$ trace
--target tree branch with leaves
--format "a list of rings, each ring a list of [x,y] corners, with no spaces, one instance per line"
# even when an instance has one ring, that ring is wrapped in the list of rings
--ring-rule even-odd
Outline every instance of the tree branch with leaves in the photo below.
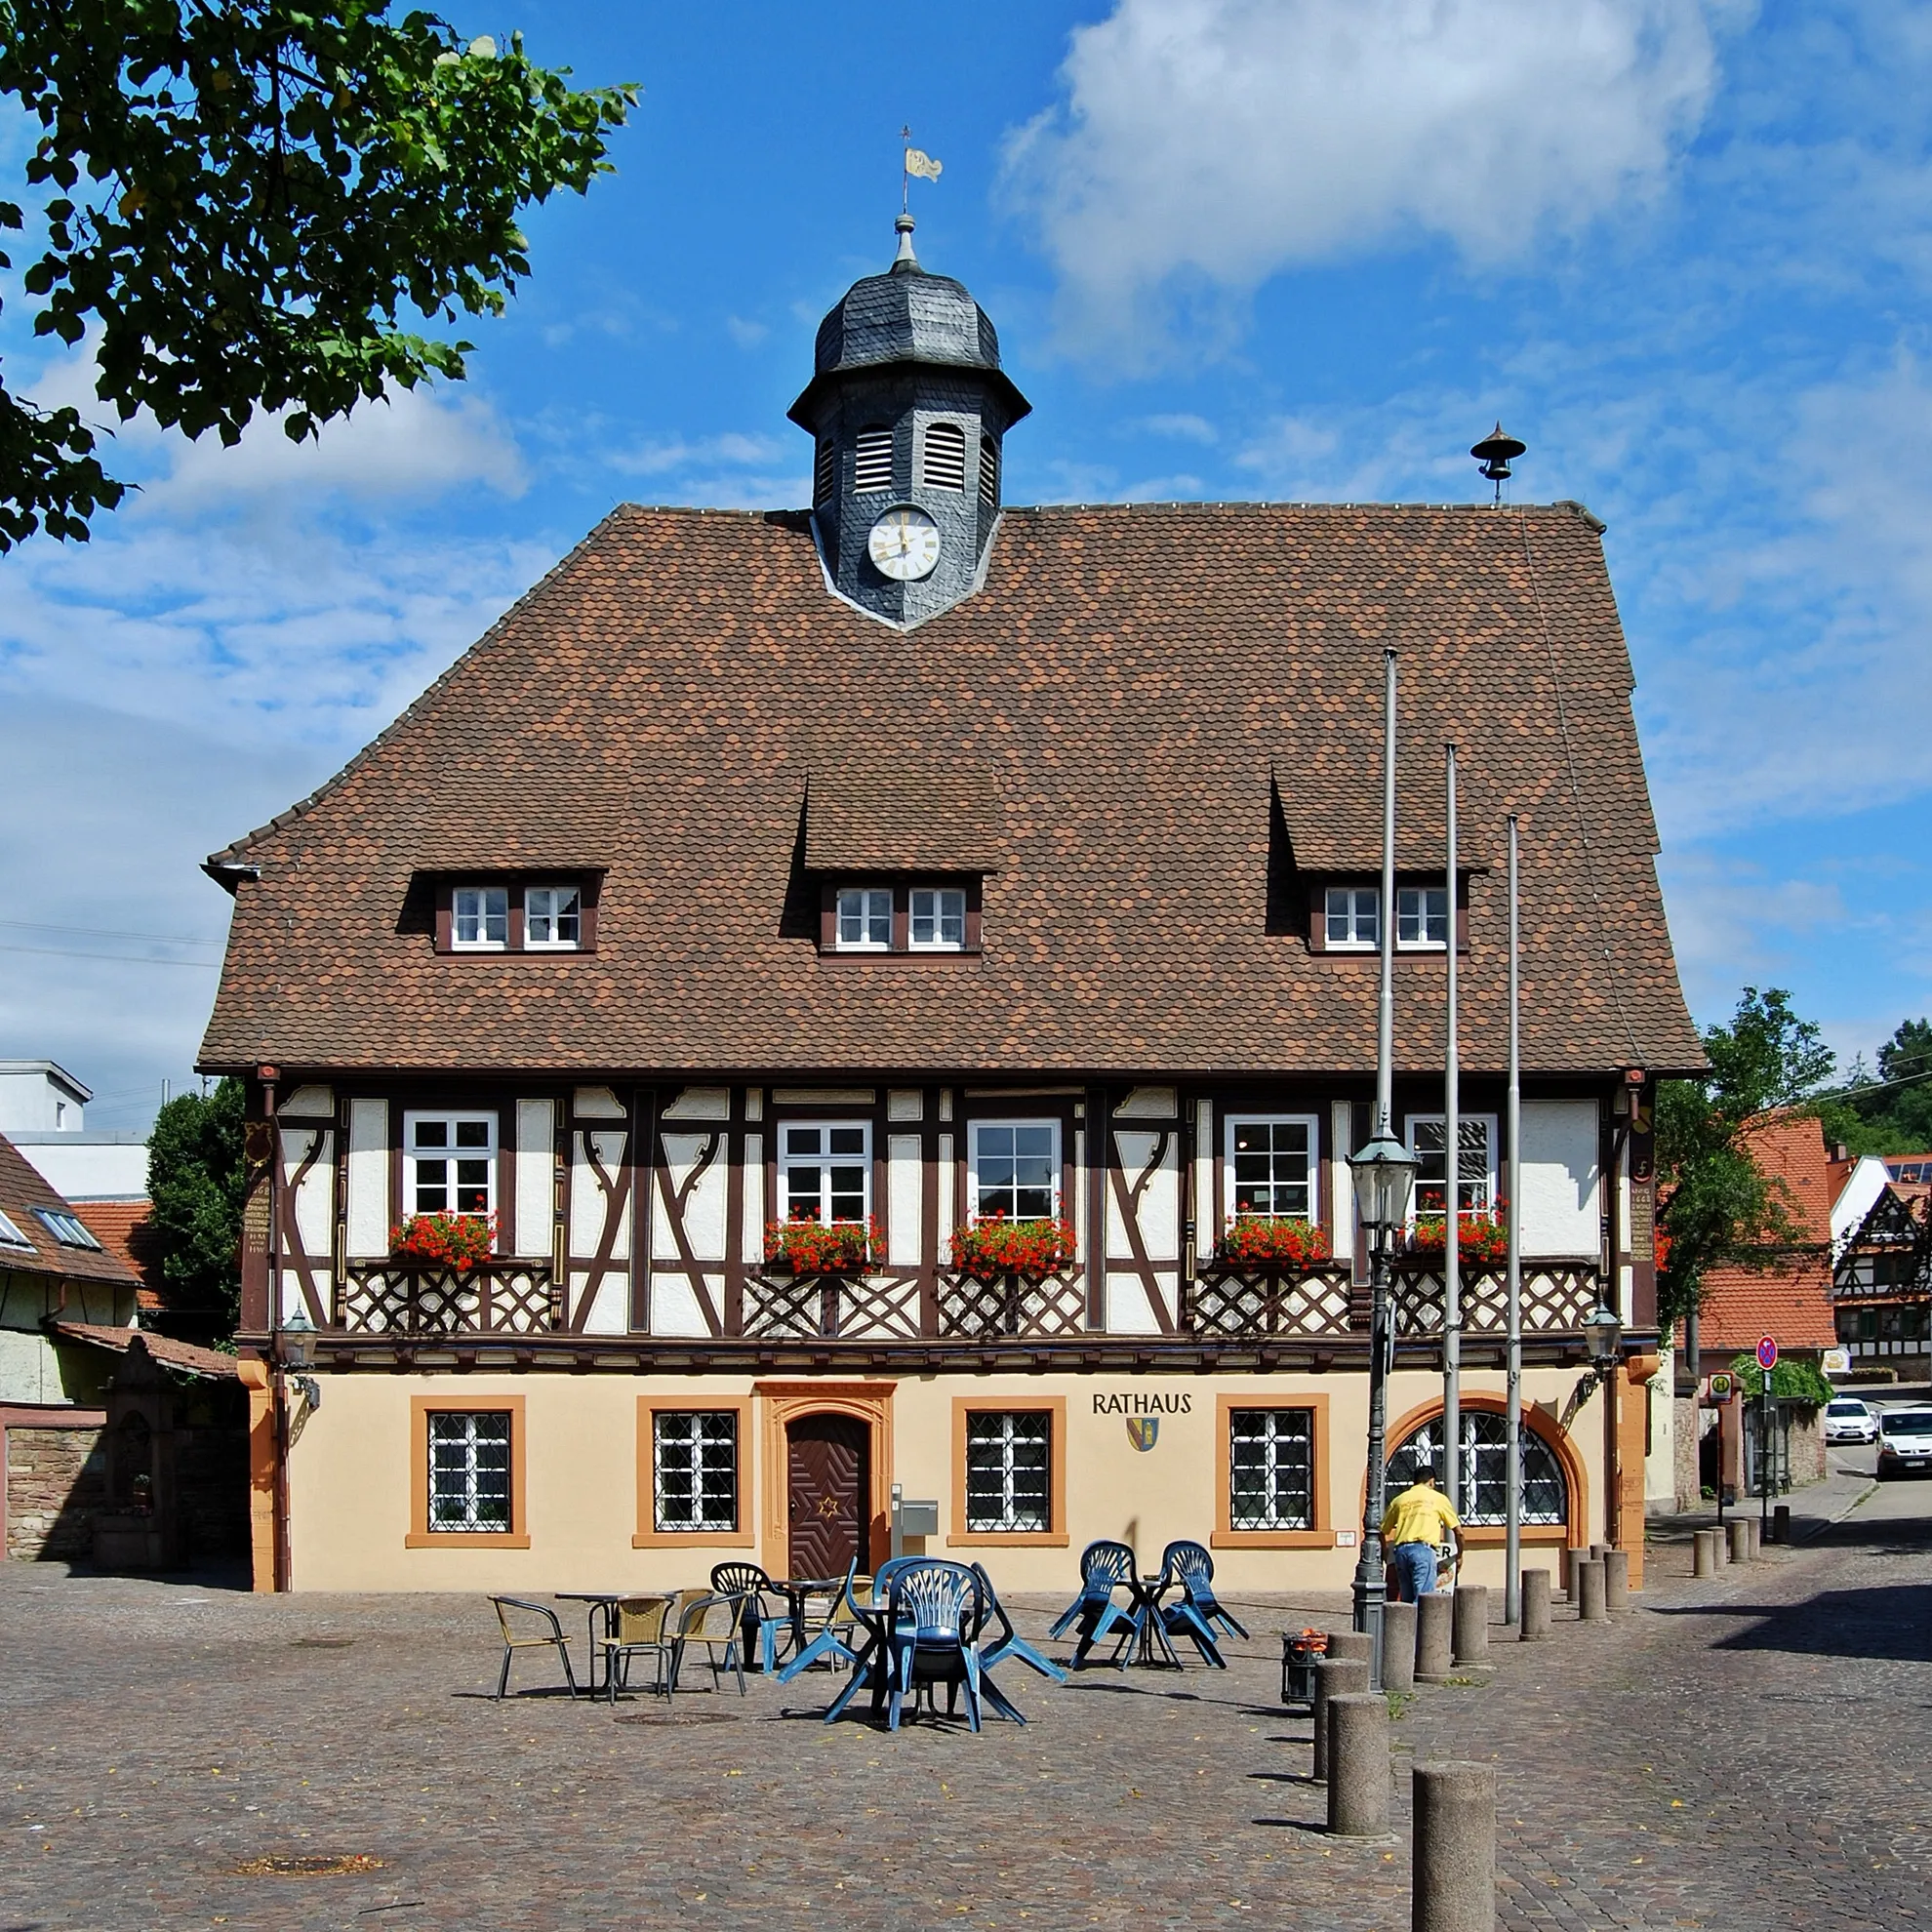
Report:
[[[16,100],[40,132],[23,170],[31,208],[0,200],[0,230],[42,233],[20,284],[35,302],[33,333],[75,346],[94,336],[98,396],[125,422],[143,410],[162,425],[234,444],[258,411],[284,413],[284,432],[301,442],[327,420],[433,376],[461,381],[472,342],[409,326],[409,312],[434,325],[498,314],[530,268],[518,212],[562,188],[582,193],[608,168],[607,141],[638,98],[631,84],[583,91],[528,59],[521,40],[462,39],[449,23],[419,10],[393,20],[383,0],[0,0],[0,94]],[[93,514],[121,503],[126,487],[103,470],[94,431],[74,407],[43,410],[0,385],[0,551],[38,530],[84,540]]]

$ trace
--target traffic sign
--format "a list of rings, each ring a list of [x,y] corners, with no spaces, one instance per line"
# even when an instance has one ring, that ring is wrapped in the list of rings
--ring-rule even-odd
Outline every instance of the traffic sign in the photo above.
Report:
[[[1714,1402],[1729,1402],[1733,1391],[1734,1378],[1727,1372],[1714,1372],[1708,1379],[1710,1399]]]
[[[1759,1367],[1768,1373],[1775,1367],[1779,1354],[1778,1346],[1774,1338],[1767,1336],[1760,1339],[1756,1346],[1755,1354]]]

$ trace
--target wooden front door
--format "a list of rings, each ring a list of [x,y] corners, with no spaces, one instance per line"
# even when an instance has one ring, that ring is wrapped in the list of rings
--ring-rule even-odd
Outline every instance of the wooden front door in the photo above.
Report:
[[[803,1415],[787,1424],[788,1566],[793,1578],[842,1577],[855,1555],[864,1569],[869,1569],[870,1429],[866,1423],[848,1416],[827,1413]]]

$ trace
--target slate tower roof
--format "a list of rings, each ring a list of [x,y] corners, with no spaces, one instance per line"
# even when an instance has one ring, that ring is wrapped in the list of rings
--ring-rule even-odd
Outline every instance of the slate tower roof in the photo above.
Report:
[[[1031,408],[1001,367],[995,327],[959,281],[926,272],[911,250],[912,218],[900,216],[900,255],[886,272],[860,279],[827,314],[817,333],[814,377],[787,414],[815,437],[814,524],[824,565],[834,591],[867,614],[905,628],[927,620],[974,593],[999,515],[1003,434]],[[916,552],[900,554],[909,529]]]

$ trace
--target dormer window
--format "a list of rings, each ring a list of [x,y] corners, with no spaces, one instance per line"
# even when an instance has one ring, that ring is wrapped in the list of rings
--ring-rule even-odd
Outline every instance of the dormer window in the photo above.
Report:
[[[892,489],[893,432],[889,426],[874,425],[862,428],[858,433],[855,444],[854,490],[856,494],[882,493]]]
[[[580,888],[573,886],[529,887],[525,896],[525,921],[524,946],[531,949],[577,949],[580,944],[582,916]]]
[[[893,894],[889,888],[843,888],[837,893],[836,913],[836,946],[839,950],[889,950],[892,943]]]
[[[909,895],[909,946],[912,950],[962,950],[965,945],[967,905],[965,890],[958,888],[914,888]]]
[[[451,944],[455,949],[477,950],[503,950],[508,945],[508,890],[503,887],[459,887],[453,892]]]
[[[1332,950],[1370,950],[1380,945],[1379,893],[1378,888],[1357,886],[1328,887],[1325,897],[1325,929],[1326,948]]]
[[[924,486],[964,493],[966,472],[965,434],[962,426],[949,423],[937,423],[929,425],[925,432],[921,477]]]
[[[1406,949],[1446,949],[1448,939],[1448,897],[1446,887],[1403,887],[1397,891],[1397,946]]]

